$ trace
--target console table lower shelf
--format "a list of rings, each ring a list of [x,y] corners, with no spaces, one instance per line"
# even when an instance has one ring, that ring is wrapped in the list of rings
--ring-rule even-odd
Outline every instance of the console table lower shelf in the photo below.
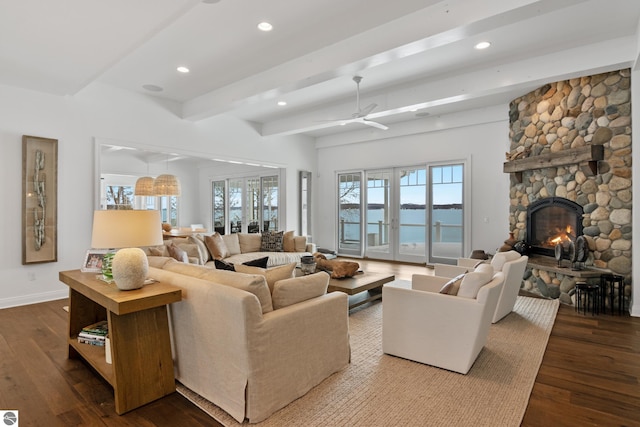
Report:
[[[95,273],[83,273],[78,270],[59,272],[59,279],[69,286],[69,358],[82,358],[98,372],[114,389],[115,410],[119,415],[174,392],[175,386],[167,310],[167,304],[181,300],[181,290],[176,287],[157,282],[137,290],[121,291],[113,284],[108,284],[97,279]],[[82,328],[102,320],[107,320],[111,344],[112,364],[106,362],[105,347],[79,343],[77,337]]]

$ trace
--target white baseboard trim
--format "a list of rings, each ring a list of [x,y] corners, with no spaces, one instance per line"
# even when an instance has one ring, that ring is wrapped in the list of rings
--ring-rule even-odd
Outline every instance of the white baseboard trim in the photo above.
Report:
[[[35,294],[9,298],[0,299],[0,309],[15,307],[20,306],[55,300],[66,298],[68,298],[68,290],[57,290],[59,291],[54,291]]]
[[[639,302],[634,302],[633,298],[629,305],[629,311],[631,316],[634,317],[640,317],[640,300],[637,301]]]

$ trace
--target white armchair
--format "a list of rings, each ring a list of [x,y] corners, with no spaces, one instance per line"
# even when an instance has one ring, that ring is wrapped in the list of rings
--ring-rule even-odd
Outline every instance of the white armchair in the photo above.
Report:
[[[528,260],[528,256],[521,256],[515,251],[503,252],[510,255],[511,259],[504,262],[500,269],[504,275],[504,285],[501,292],[492,321],[492,323],[496,323],[507,315],[512,312],[517,299]],[[509,252],[515,252],[518,256],[517,258]],[[498,266],[495,264],[494,269]]]
[[[438,293],[449,278],[421,275],[414,275],[411,282],[398,280],[383,285],[383,353],[393,355],[464,374],[468,372],[485,344],[504,279],[503,272],[498,272],[484,280],[485,285],[479,288],[476,299]],[[465,279],[470,281],[481,273],[473,272],[466,275]]]
[[[504,285],[492,320],[493,324],[499,321],[512,311],[514,306],[521,286],[524,273],[528,260],[528,256],[521,256],[517,251],[498,252],[492,258],[490,263],[495,272],[502,271],[504,274]],[[458,258],[457,265],[439,264],[434,265],[434,273],[436,276],[449,277],[453,277],[466,272],[473,271],[473,266],[481,262],[481,260],[466,258]]]

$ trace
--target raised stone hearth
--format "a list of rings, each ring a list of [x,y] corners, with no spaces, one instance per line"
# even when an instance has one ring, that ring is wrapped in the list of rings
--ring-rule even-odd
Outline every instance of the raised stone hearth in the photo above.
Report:
[[[548,197],[562,197],[575,202],[583,208],[582,227],[590,252],[586,266],[610,271],[625,277],[625,294],[630,294],[632,238],[631,113],[630,69],[617,71],[548,84],[511,102],[510,107],[510,152],[506,154],[505,172],[519,171],[511,174],[510,195],[510,230],[517,240],[527,240],[527,207],[532,203]],[[525,273],[524,289],[559,299],[570,304],[576,278],[538,264],[535,268],[530,266]],[[602,161],[593,156],[586,160],[576,155],[575,163],[571,163],[572,153],[584,152],[579,148],[603,145]],[[562,158],[562,163],[554,162],[554,158]],[[520,166],[514,169],[516,161]]]

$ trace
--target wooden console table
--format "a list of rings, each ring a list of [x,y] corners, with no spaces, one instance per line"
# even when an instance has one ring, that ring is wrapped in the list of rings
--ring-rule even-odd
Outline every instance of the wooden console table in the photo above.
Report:
[[[108,284],[96,278],[96,273],[83,273],[79,270],[59,272],[59,279],[69,286],[69,335],[68,340],[69,358],[82,358],[94,368],[114,389],[115,410],[119,415],[176,391],[166,305],[181,300],[181,289],[159,282],[147,285],[140,289],[128,291],[119,290],[115,284]],[[113,364],[106,364],[105,347],[78,343],[77,336],[82,328],[102,320],[107,320],[108,324]]]

